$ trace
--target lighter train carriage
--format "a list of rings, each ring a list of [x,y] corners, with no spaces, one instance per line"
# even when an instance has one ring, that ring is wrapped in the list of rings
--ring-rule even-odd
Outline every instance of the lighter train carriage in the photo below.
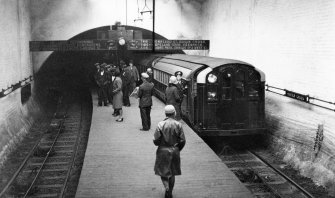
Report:
[[[197,132],[201,136],[231,136],[260,134],[265,132],[264,104],[265,94],[265,77],[264,73],[248,63],[236,60],[201,56],[195,56],[180,54],[175,54],[171,55],[152,55],[142,60],[138,67],[143,71],[150,66],[153,70],[153,81],[155,85],[155,93],[160,99],[165,100],[165,90],[168,85],[169,78],[177,71],[183,71],[182,79],[186,85],[186,89],[185,96],[182,103],[182,113],[183,117]]]

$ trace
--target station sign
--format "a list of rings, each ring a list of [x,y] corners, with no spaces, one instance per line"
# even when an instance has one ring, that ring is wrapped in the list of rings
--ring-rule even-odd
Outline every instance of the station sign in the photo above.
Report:
[[[286,90],[285,91],[285,96],[295,99],[308,103],[309,103],[309,96],[307,95],[305,95],[294,92]]]
[[[30,41],[29,46],[31,51],[79,51],[102,50],[117,50],[117,40],[72,40],[66,41],[62,40],[54,41]],[[209,50],[209,40],[155,40],[155,50],[159,51],[170,50]],[[152,50],[152,39],[134,39],[130,40],[127,40],[127,50],[140,50],[144,51],[148,50]]]
[[[208,50],[209,48],[209,40],[155,40],[155,50]],[[150,39],[139,39],[137,40],[129,40],[128,43],[128,49],[131,50],[151,50],[152,48],[152,40]]]
[[[116,50],[117,48],[116,41],[114,40],[103,40],[105,41],[99,40],[72,40],[68,41],[61,40],[57,41],[30,41],[29,45],[30,49],[30,51],[80,51],[101,50]]]

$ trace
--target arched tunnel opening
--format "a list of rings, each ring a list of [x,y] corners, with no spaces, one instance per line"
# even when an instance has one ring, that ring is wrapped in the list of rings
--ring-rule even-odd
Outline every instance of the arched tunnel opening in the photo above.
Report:
[[[85,90],[87,91],[95,87],[94,75],[96,71],[95,63],[103,63],[117,65],[120,60],[123,60],[128,66],[129,60],[133,60],[135,65],[142,59],[152,54],[152,51],[134,51],[123,48],[118,50],[106,50],[84,51],[57,51],[52,53],[43,64],[35,76],[35,91],[37,98],[40,102],[41,105],[45,107],[46,104],[50,104],[50,101],[56,101],[56,99],[63,91],[79,91]],[[81,33],[68,40],[92,40],[97,39],[97,33],[100,31],[106,31],[110,30],[111,26],[104,26],[92,29],[91,29]],[[126,30],[141,31],[142,39],[152,39],[152,31],[132,26],[124,26]],[[160,51],[159,53],[169,54],[174,53],[185,53],[181,50],[176,50],[174,51]],[[155,39],[161,39],[166,40],[166,38],[156,33],[155,34]]]

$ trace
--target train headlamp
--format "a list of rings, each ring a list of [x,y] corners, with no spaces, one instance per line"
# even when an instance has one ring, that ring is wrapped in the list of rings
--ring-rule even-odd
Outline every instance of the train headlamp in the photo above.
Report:
[[[209,83],[215,83],[217,80],[217,76],[213,74],[209,74],[207,79]]]
[[[119,38],[119,42],[118,40],[119,44],[119,45],[123,46],[125,43],[125,39],[123,37]]]

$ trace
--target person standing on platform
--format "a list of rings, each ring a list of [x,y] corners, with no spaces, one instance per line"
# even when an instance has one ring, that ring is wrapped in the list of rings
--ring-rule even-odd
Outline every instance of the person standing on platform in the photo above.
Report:
[[[174,106],[168,105],[164,107],[166,117],[163,121],[159,122],[154,134],[153,142],[158,147],[156,153],[156,159],[154,169],[155,174],[161,177],[162,182],[165,188],[165,198],[172,198],[172,192],[174,187],[176,175],[181,175],[180,157],[180,153],[184,147],[186,142],[186,139],[183,131],[182,124],[174,119],[176,112]]]
[[[180,98],[180,100],[181,101],[177,102],[179,107],[177,108],[180,110],[179,115],[177,113],[177,118],[178,120],[181,119],[182,115],[181,110],[181,106],[183,101],[184,95],[185,87],[182,81],[182,77],[183,73],[181,71],[177,71],[176,73],[175,71],[175,75],[177,80],[176,86],[177,86]]]
[[[102,106],[102,101],[104,104],[104,106],[108,106],[107,100],[108,84],[108,75],[106,71],[105,70],[105,65],[103,64],[99,67],[98,71],[95,76],[95,79],[98,86],[98,106]]]
[[[139,100],[140,116],[141,114],[142,126],[141,131],[148,131],[151,127],[151,119],[150,115],[152,103],[153,87],[154,87],[153,83],[148,82],[147,80],[149,77],[150,76],[146,73],[142,73],[141,76],[143,82],[139,87],[138,94]]]
[[[153,73],[151,68],[147,68],[146,72],[149,76],[148,80],[149,82],[153,82]]]
[[[180,100],[180,95],[177,86],[176,87],[177,80],[175,76],[171,76],[169,80],[169,84],[165,91],[165,97],[166,101],[165,101],[167,105],[173,105],[176,111],[176,120],[180,120],[180,110],[179,106]]]
[[[131,93],[134,90],[131,90],[131,72],[127,66],[126,64],[122,64],[123,68],[121,79],[122,77],[122,81],[123,87],[122,85],[123,99],[123,105],[128,107],[130,106],[130,102],[129,97]]]
[[[120,77],[120,73],[118,69],[116,69],[115,74],[115,78],[113,82],[113,104],[114,112],[116,112],[118,116],[117,122],[122,122],[123,120],[122,103],[123,99],[122,86],[122,81]]]
[[[136,84],[139,80],[140,79],[139,74],[139,73],[136,66],[133,65],[133,60],[130,60],[128,70],[129,68],[129,70],[131,74],[131,81],[130,79],[131,83],[130,92],[131,92],[136,88]]]

